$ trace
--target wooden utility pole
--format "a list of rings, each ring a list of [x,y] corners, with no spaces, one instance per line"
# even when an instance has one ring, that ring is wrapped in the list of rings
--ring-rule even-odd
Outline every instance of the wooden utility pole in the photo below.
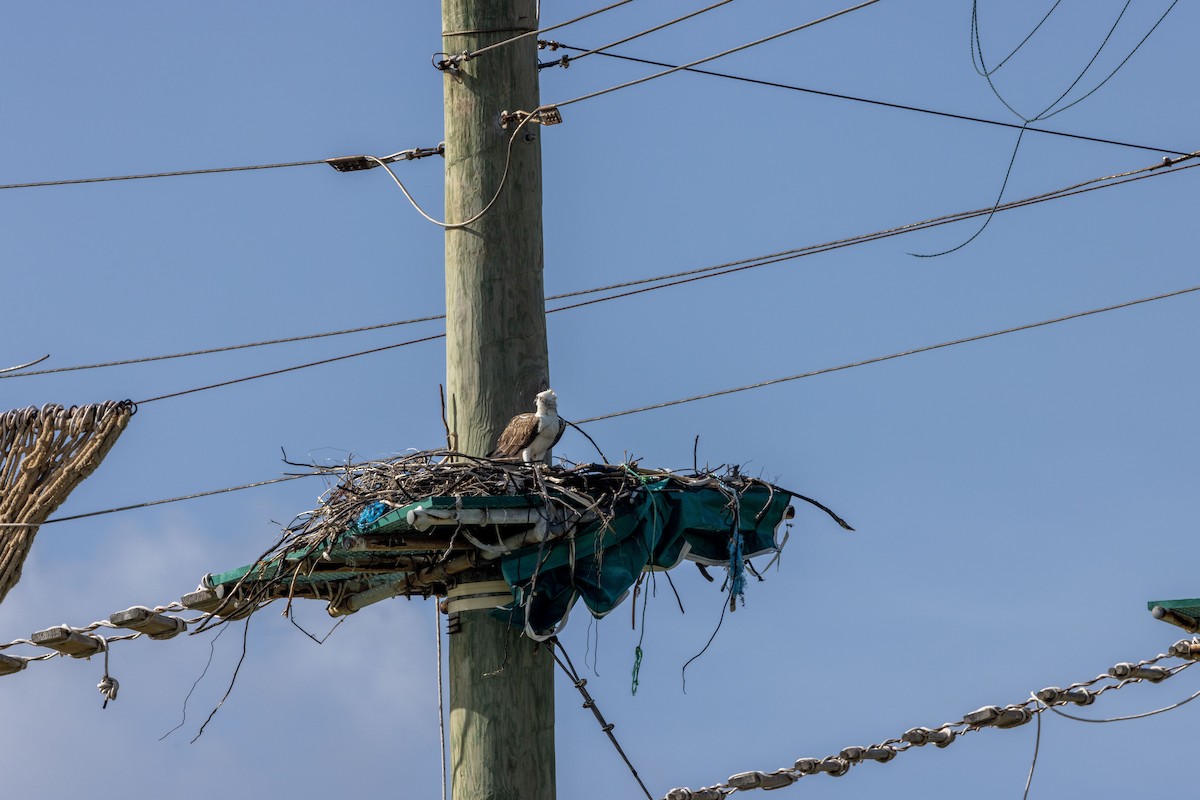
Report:
[[[502,189],[495,203],[476,223],[447,230],[445,242],[447,309],[447,417],[454,447],[468,455],[487,455],[506,422],[516,413],[533,410],[534,394],[548,387],[548,358],[543,297],[540,125],[526,124],[514,139],[506,178],[505,164],[515,123],[502,127],[501,113],[538,108],[536,38],[531,36],[458,63],[444,78],[446,191],[446,220],[452,224],[472,218]],[[545,646],[536,652],[531,641],[484,610],[457,611],[461,629],[449,638],[451,773],[454,800],[553,800],[555,795],[553,661]],[[476,50],[537,28],[536,0],[442,0],[443,50],[452,55]],[[481,582],[495,580],[499,575],[482,572],[471,577]]]

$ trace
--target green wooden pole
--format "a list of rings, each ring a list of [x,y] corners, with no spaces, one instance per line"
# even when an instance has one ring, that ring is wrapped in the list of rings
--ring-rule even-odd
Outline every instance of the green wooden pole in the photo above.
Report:
[[[500,197],[483,217],[465,228],[446,231],[447,353],[447,416],[454,447],[470,455],[487,455],[506,422],[516,413],[533,410],[533,395],[548,386],[548,360],[544,309],[539,126],[525,125],[512,143],[511,161]],[[553,662],[545,647],[535,653],[532,642],[482,611],[461,611],[461,631],[449,637],[451,771],[453,800],[552,800],[555,796]],[[501,127],[501,113],[538,107],[536,40],[531,36],[458,64],[458,75],[444,76],[446,164],[446,220],[453,223],[471,218],[485,206],[501,184],[512,128]],[[536,0],[442,0],[443,50],[452,55],[475,50],[537,28]],[[499,577],[484,571],[471,577],[483,581]]]

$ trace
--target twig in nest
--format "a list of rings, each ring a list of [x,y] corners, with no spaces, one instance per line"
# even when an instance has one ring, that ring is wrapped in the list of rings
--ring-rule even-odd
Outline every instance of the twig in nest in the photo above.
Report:
[[[856,530],[829,508],[815,500],[786,488],[779,487],[793,496],[794,498],[802,500],[818,508],[823,511],[828,515],[844,529],[851,531]]]
[[[595,448],[603,463],[609,463],[607,458],[593,439],[583,429],[583,428],[570,421],[563,419],[562,422],[580,432],[593,446]]]
[[[174,732],[180,729],[186,724],[187,714],[187,706],[190,699],[195,690],[206,675],[212,663],[213,658],[215,654],[215,643],[223,634],[228,628],[222,627],[210,641],[210,652],[204,668],[189,690],[183,702],[181,722],[161,736],[158,741],[162,741]]]
[[[196,635],[208,629],[215,624],[213,620],[217,619],[234,601],[237,596],[241,587],[254,571],[250,570],[240,578],[231,590],[227,592],[219,605],[208,614],[207,618],[197,626],[195,630],[190,632],[189,635]],[[278,542],[259,556],[253,563],[260,564],[284,543],[288,533],[286,530],[280,537]]]
[[[341,617],[327,633],[319,639],[303,627],[294,619],[294,615],[289,615],[289,619],[294,626],[303,633],[319,645],[323,645],[324,643],[348,617],[346,616]]]
[[[230,681],[230,683],[225,693],[217,705],[210,713],[196,735],[189,744],[194,744],[202,735],[207,725],[214,717],[230,694],[238,676],[241,667],[246,657],[247,651],[248,628],[252,614],[246,618],[243,636],[242,648],[242,652]]]

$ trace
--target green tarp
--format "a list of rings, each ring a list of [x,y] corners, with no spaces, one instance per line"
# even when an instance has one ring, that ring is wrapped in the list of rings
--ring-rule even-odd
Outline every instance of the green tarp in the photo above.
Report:
[[[631,505],[604,526],[596,522],[577,531],[567,539],[523,548],[500,559],[504,578],[514,590],[514,602],[507,608],[494,610],[493,615],[523,629],[536,638],[543,638],[560,628],[577,599],[582,599],[593,616],[602,617],[620,603],[645,569],[669,569],[685,559],[708,565],[729,565],[731,544],[740,545],[741,557],[748,558],[778,549],[775,534],[791,501],[789,493],[755,486],[741,493],[737,516],[739,542],[733,542],[735,515],[727,495],[714,489],[684,489],[666,480],[648,484]]]

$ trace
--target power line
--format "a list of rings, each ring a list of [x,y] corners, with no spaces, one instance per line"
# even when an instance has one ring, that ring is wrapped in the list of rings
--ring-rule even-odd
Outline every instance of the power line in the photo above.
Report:
[[[102,510],[49,519],[37,525],[30,523],[0,523],[0,527],[38,527],[49,524],[86,518],[199,498],[280,483],[307,477],[312,477],[325,473],[305,473],[303,474],[289,475],[273,479],[169,498],[110,508]]]
[[[416,211],[426,220],[446,230],[463,228],[482,218],[498,200],[506,186],[510,171],[514,143],[522,128],[536,118],[531,114],[523,117],[509,136],[506,148],[506,155],[502,174],[497,187],[490,200],[475,214],[460,222],[439,221],[426,212],[419,204],[393,171],[386,161],[372,156],[364,157],[375,165],[383,167]],[[439,151],[444,155],[444,147],[439,145]]]
[[[376,330],[443,319],[446,315],[432,315],[423,317],[339,330],[216,347],[162,355],[135,358],[22,372],[15,374],[0,374],[0,378],[15,378],[129,365],[205,355],[280,344],[297,342]]]
[[[693,276],[634,291],[621,293],[557,308],[550,311],[559,311],[679,285],[808,256],[965,220],[992,213],[992,208],[982,208],[935,218],[890,229],[744,260],[613,285],[604,288],[612,289],[685,276]],[[1004,211],[1107,188],[1185,169],[1200,167],[1199,163],[1152,173],[1151,170],[1161,170],[1161,165],[1091,180],[1050,192],[1001,204],[995,211]]]
[[[1091,723],[1108,723],[1141,719],[1170,711],[1180,707],[1200,697],[1200,690],[1182,700],[1151,711],[1129,715],[1107,718],[1091,718],[1081,717],[1065,713],[1051,706],[1047,707],[1056,714],[1075,721]]]
[[[1084,317],[1108,312],[1200,291],[1200,285],[1189,288],[1062,316],[1046,320],[925,346],[895,353],[784,377],[776,378],[738,387],[591,417],[576,421],[576,424],[584,424],[688,403],[849,369],[949,347],[973,342],[1060,323]]]
[[[772,772],[748,771],[730,776],[725,782],[696,790],[680,787],[667,792],[666,800],[720,800],[733,792],[787,787],[805,776],[823,774],[842,776],[863,762],[887,763],[903,752],[930,744],[943,749],[962,736],[988,728],[1011,729],[1037,719],[1040,745],[1040,717],[1048,709],[1076,721],[1109,722],[1136,719],[1173,710],[1200,696],[1199,692],[1168,706],[1141,714],[1105,719],[1087,719],[1060,712],[1059,705],[1089,706],[1106,693],[1142,683],[1158,684],[1192,667],[1200,656],[1200,643],[1183,638],[1163,653],[1136,663],[1120,662],[1096,677],[1063,687],[1048,687],[1032,693],[1026,701],[1003,706],[985,706],[935,728],[917,726],[875,745],[847,747],[825,758],[799,758],[790,766]],[[25,670],[30,662],[39,662],[67,655],[82,657],[108,653],[112,643],[146,637],[157,640],[171,640],[194,626],[199,633],[221,609],[190,618],[166,615],[193,609],[189,597],[153,607],[135,606],[84,626],[61,625],[0,644],[0,652],[22,646],[51,650],[38,656],[0,656],[5,675]],[[603,717],[567,655],[555,639],[551,639],[551,653],[585,699],[584,707],[593,709],[594,715],[648,798],[649,793]],[[134,631],[123,635],[103,636],[93,632],[102,629]],[[1168,667],[1158,665],[1166,659],[1180,659],[1183,663]]]
[[[1022,125],[1013,147],[1011,157],[993,207],[993,212],[988,214],[979,228],[973,234],[957,245],[937,252],[924,254],[909,253],[914,256],[922,258],[935,258],[952,253],[966,246],[981,234],[989,225],[993,217],[995,208],[999,206],[1016,162],[1017,154],[1026,129],[1034,122],[1051,117],[1084,100],[1100,88],[1123,67],[1174,7],[1176,0],[1171,5],[1132,50],[1111,73],[1090,90],[1074,101],[1055,110],[1054,109],[1078,84],[1096,61],[1112,36],[1133,0],[1127,0],[1110,29],[1088,62],[1075,78],[1059,96],[1034,117],[1027,117],[1021,114],[1001,95],[992,78],[993,71],[989,71],[984,63],[978,23],[977,0],[972,1],[972,64],[977,52],[980,66],[975,68],[985,79],[992,91],[1004,106],[1022,120]]]
[[[982,63],[982,51],[978,52],[980,63],[976,64],[976,43],[973,37],[971,51],[972,63],[978,73],[982,76],[986,74],[993,74],[999,70],[1019,51],[1026,45],[1060,5],[1062,0],[1054,0],[1053,4],[1043,17],[1031,30],[1017,46],[994,67],[989,70]],[[973,28],[977,17],[973,5]]]
[[[1200,285],[1189,288],[1062,316],[1042,321],[949,341],[873,358],[704,394],[595,416],[575,421],[575,426],[650,411],[830,373],[1009,334],[1121,309],[1200,291]],[[43,524],[73,520],[247,489],[326,473],[319,472],[294,475],[232,487],[80,514],[47,520]],[[157,398],[163,399],[209,388],[202,387]],[[7,527],[25,526],[21,524]]]
[[[613,733],[614,725],[607,722],[595,701],[586,688],[587,682],[576,670],[568,654],[557,637],[553,636],[548,641],[552,657],[566,676],[580,693],[584,700],[583,707],[592,711],[602,731],[607,737],[648,800],[655,800]]]
[[[135,639],[147,635],[154,639],[163,640],[171,638],[186,630],[188,626],[202,621],[205,617],[189,619],[162,617],[163,612],[175,612],[187,610],[182,603],[177,601],[152,608],[136,607],[127,611],[139,610],[145,612],[144,617],[151,619],[135,622],[125,622],[119,625],[111,621],[113,617],[125,616],[121,612],[111,615],[109,619],[96,621],[84,626],[58,626],[67,633],[86,636],[91,640],[94,653],[107,652],[110,643]],[[25,662],[17,667],[17,671],[23,670],[28,662],[42,661],[62,656],[64,652],[47,645],[42,645],[30,638],[21,638],[0,644],[0,652],[18,646],[49,647],[55,651],[32,657],[5,657]],[[117,629],[136,626],[135,633],[111,637],[105,637],[92,633],[100,628]],[[137,628],[146,628],[150,630],[167,629],[151,634]]]
[[[380,160],[372,156],[357,155],[314,160],[255,165],[187,170],[103,177],[46,181],[0,185],[0,190],[29,188],[109,182],[220,173],[274,169],[323,164],[329,165],[340,172],[355,171],[373,168]],[[410,160],[441,153],[440,148],[415,148],[385,156],[381,161],[389,163],[398,160]]]
[[[1126,64],[1177,4],[1178,0],[1174,0],[1171,4],[1137,44],[1113,70],[1090,90],[1080,97],[1043,118],[1048,118],[1062,112],[1086,99],[1102,87]]]
[[[160,395],[136,402],[137,406],[161,400],[179,397],[207,390],[236,384],[344,360],[394,349],[414,344],[445,338],[446,334],[442,333],[429,336],[374,348],[349,354],[342,355],[260,373]]]
[[[991,209],[976,209],[861,236],[743,261],[618,284],[587,291],[601,291],[669,277],[689,276],[680,281],[548,310],[552,313],[656,289],[787,260],[806,255],[915,231],[988,213]],[[577,424],[592,422],[673,406],[893,359],[1048,325],[1189,293],[1200,290],[1200,286],[1030,324],[928,346],[898,353],[682,399],[581,419]],[[1006,210],[1200,166],[1193,164],[1167,169],[1150,167],[1084,182],[1072,186],[1004,204],[999,209]],[[158,396],[140,402],[143,404],[324,364],[445,337],[443,333],[395,344]],[[48,520],[44,524],[82,518],[261,486],[307,476],[307,474],[251,484]],[[576,292],[552,297],[576,296],[584,292]],[[1118,178],[1118,182],[1098,183]]]
[[[201,169],[139,174],[77,179],[71,179],[0,185],[0,190],[94,183],[170,177],[243,171],[274,169],[313,165],[326,163],[323,159],[306,161],[288,162],[247,166]]]
[[[550,309],[545,313],[555,313],[689,283],[704,279],[769,265],[965,220],[994,212],[989,207],[942,216],[879,231],[730,262],[547,296],[545,300],[550,301],[638,286],[643,288]],[[431,315],[406,320],[320,333],[163,355],[0,375],[0,379],[25,377],[71,371],[143,363],[354,333],[441,319],[445,315]],[[1180,166],[1180,162],[1196,156],[1190,155],[1174,161],[1093,179],[1047,192],[1002,204],[994,210],[1000,212],[1197,167],[1200,163]],[[267,372],[152,398],[144,403],[269,376],[443,338],[444,333]]]
[[[610,87],[585,94],[568,100],[543,106],[545,108],[562,107],[644,83],[658,78],[730,55],[801,31],[875,4],[881,0],[866,0],[858,4],[811,21],[704,58],[700,59],[647,76]]]
[[[687,72],[757,85],[900,110],[1018,130],[1023,129],[1021,124],[930,109],[922,107],[884,101],[726,73],[680,66],[665,62],[602,51],[603,47],[591,50],[546,40],[544,47],[552,50],[559,49],[591,53],[629,62],[674,69],[678,68]],[[1174,155],[1188,155],[1186,151],[1135,144],[1124,141],[1032,127],[1024,127],[1029,132]],[[561,65],[575,61],[579,56],[539,64],[540,68]]]
[[[1022,128],[1018,133],[1001,185],[991,209],[978,229],[963,241],[956,245],[934,253],[909,253],[909,255],[920,258],[935,258],[950,254],[965,247],[981,235],[990,223],[1002,201],[1003,196],[1014,167],[1019,149],[1026,130]]]
[[[734,0],[720,0],[720,1],[656,26],[652,27],[583,53],[572,60],[576,61],[597,52],[621,45],[695,17],[707,12],[728,4]],[[539,69],[543,66],[539,64]]]
[[[446,68],[444,65],[474,58],[484,53],[513,43],[537,34],[559,29],[583,20],[609,11],[627,4],[634,0],[620,0],[609,5],[578,16],[561,23],[538,29],[525,30],[515,36],[473,51],[468,51],[453,57],[439,64],[439,68]],[[452,36],[491,33],[496,31],[470,30],[461,31],[442,31],[443,38]]]
[[[889,763],[900,753],[930,744],[942,749],[963,736],[986,728],[1011,729],[1038,719],[1038,741],[1040,745],[1040,717],[1045,710],[1064,705],[1088,705],[1107,692],[1144,682],[1158,683],[1193,666],[1198,656],[1196,642],[1185,639],[1175,643],[1167,652],[1135,664],[1122,662],[1093,679],[1075,683],[1065,689],[1050,686],[1034,693],[1023,702],[1004,706],[985,706],[969,713],[956,722],[945,723],[936,728],[916,727],[878,744],[843,748],[839,753],[822,758],[799,758],[790,766],[770,772],[751,771],[734,774],[724,782],[696,790],[683,787],[669,790],[665,800],[721,800],[731,793],[758,789],[771,790],[790,786],[803,777],[822,774],[841,777],[863,762]],[[1170,667],[1157,666],[1158,662],[1169,658],[1183,659],[1185,663]],[[1152,713],[1157,713],[1179,707],[1197,695]],[[1121,677],[1130,671],[1135,677]]]
[[[993,93],[1000,102],[1027,125],[1054,116],[1088,98],[1109,81],[1134,55],[1174,8],[1179,0],[1174,0],[1147,32],[1111,72],[1091,89],[1073,101],[1059,108],[1055,108],[1079,83],[1094,64],[1109,42],[1133,0],[1126,0],[1109,30],[1088,62],[1062,93],[1040,112],[1032,117],[1027,117],[1015,109],[1003,96],[990,77],[1002,64],[989,71],[984,63],[978,16],[978,2],[974,0],[972,4],[971,23],[971,46],[972,62],[979,74],[984,77]],[[978,55],[978,65],[974,64]]]

